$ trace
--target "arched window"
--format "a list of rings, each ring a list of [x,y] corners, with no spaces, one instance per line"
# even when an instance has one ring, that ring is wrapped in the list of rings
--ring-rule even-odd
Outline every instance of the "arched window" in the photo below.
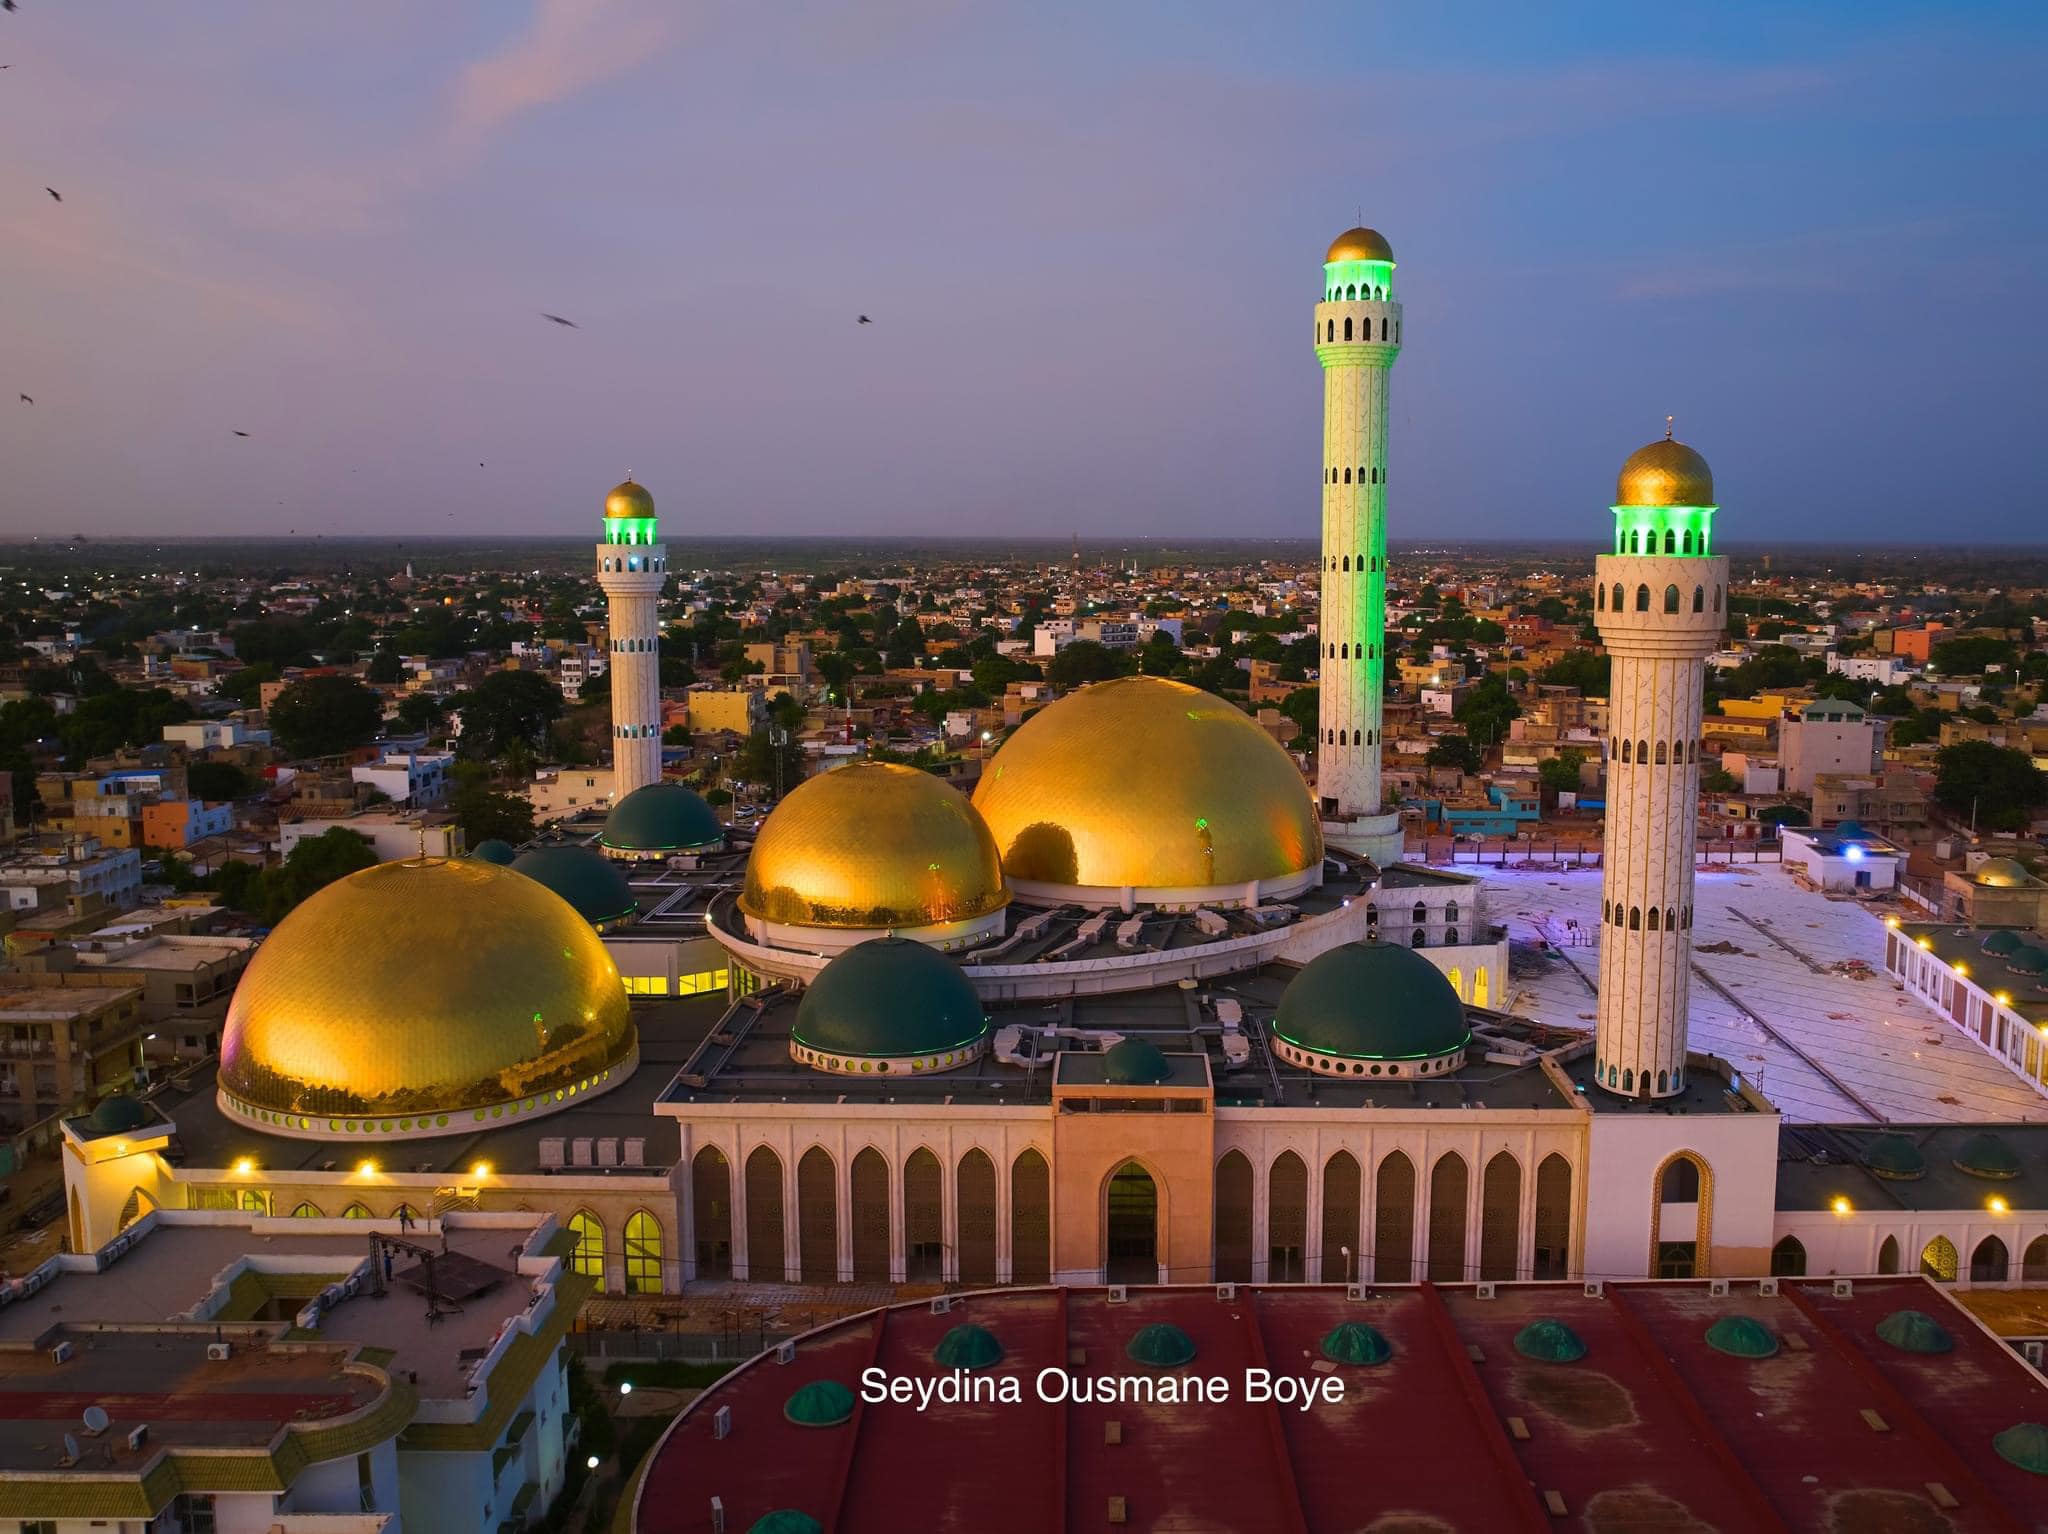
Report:
[[[1389,322],[1387,318],[1383,317],[1380,323],[1380,339],[1383,343],[1389,339]]]
[[[1344,338],[1347,342],[1353,339],[1353,322],[1351,318],[1347,316],[1343,323],[1343,330]]]
[[[1250,1282],[1252,1273],[1254,1176],[1249,1159],[1239,1150],[1228,1151],[1217,1164],[1214,1191],[1214,1277],[1216,1282]]]
[[[1651,906],[1648,913],[1647,931],[1656,932],[1660,929],[1660,913],[1658,908]]]
[[[1622,1075],[1622,1089],[1624,1093],[1634,1093],[1634,1071],[1630,1068],[1624,1068]]]
[[[1681,1155],[1669,1163],[1665,1170],[1660,1191],[1660,1203],[1697,1203],[1700,1197],[1701,1183],[1700,1164],[1689,1155]]]
[[[1987,1235],[1973,1251],[1970,1263],[1970,1279],[1972,1283],[2003,1283],[2009,1278],[2009,1252],[2003,1241],[1997,1235]]]
[[[600,1290],[604,1288],[604,1229],[597,1217],[587,1210],[578,1210],[568,1220],[568,1230],[576,1243],[569,1256],[569,1266],[572,1271],[595,1280]]]
[[[813,1146],[800,1157],[796,1176],[798,1247],[798,1267],[801,1283],[830,1283],[838,1281],[836,1168],[832,1158],[822,1147]]]
[[[1675,908],[1665,908],[1665,929],[1671,931],[1678,930],[1677,912]]]
[[[1427,938],[1425,930],[1421,928],[1415,928],[1412,934],[1411,946],[1418,949],[1426,946]]]
[[[1877,1260],[1877,1272],[1881,1275],[1890,1275],[1897,1274],[1899,1270],[1899,1245],[1895,1236],[1887,1235],[1880,1247]]]
[[[1434,1282],[1460,1282],[1466,1278],[1466,1229],[1469,1193],[1466,1161],[1457,1152],[1448,1152],[1438,1159],[1432,1171],[1429,1196],[1427,1279]]]
[[[1352,481],[1352,475],[1350,467],[1346,467],[1342,472],[1342,482],[1349,485]]]
[[[1679,589],[1676,584],[1668,584],[1664,594],[1663,609],[1666,614],[1677,614],[1680,610],[1680,596]]]
[[[1712,607],[1715,612],[1721,611],[1722,593],[1722,588],[1718,583],[1714,590]]]
[[[850,1170],[851,1234],[854,1282],[888,1283],[890,1271],[891,1218],[888,1164],[877,1149],[865,1147],[854,1156]]]
[[[1482,1280],[1513,1280],[1516,1274],[1521,1188],[1521,1167],[1512,1154],[1503,1149],[1487,1162],[1482,1181],[1481,1238],[1478,1277]]]
[[[1625,764],[1633,764],[1633,755],[1632,742],[1624,739],[1621,743],[1621,761]]]
[[[1676,552],[1675,531],[1667,528],[1664,534],[1664,551],[1667,555]]]
[[[1357,284],[1351,284],[1346,287],[1344,297],[1348,300],[1356,300],[1358,293]]]
[[[1636,743],[1636,759],[1638,764],[1646,765],[1650,763],[1649,747],[1647,741],[1639,739]]]
[[[371,1218],[369,1211],[363,1204],[357,1202],[349,1205],[343,1212],[343,1219],[366,1219]]]
[[[1639,612],[1648,612],[1650,608],[1650,590],[1647,584],[1639,584],[1636,594],[1635,609]]]
[[[1572,1169],[1569,1162],[1560,1154],[1551,1153],[1539,1165],[1536,1175],[1532,1278],[1537,1280],[1562,1279],[1568,1275]]]
[[[1361,1177],[1359,1163],[1350,1153],[1339,1150],[1328,1159],[1323,1170],[1321,1282],[1348,1282],[1359,1276]]]
[[[1333,318],[1328,323],[1326,338],[1329,341],[1335,341],[1335,322]]]
[[[1778,1277],[1803,1277],[1807,1270],[1807,1256],[1803,1245],[1796,1237],[1788,1235],[1776,1243],[1771,1252],[1770,1273]]]
[[[1596,584],[1597,606],[1599,610],[1605,611],[1607,607],[1607,591],[1604,584]]]
[[[1696,585],[1692,597],[1692,612],[1701,613],[1704,609],[1704,594],[1703,587]]]
[[[1375,1221],[1372,1248],[1374,1281],[1385,1283],[1406,1283],[1412,1280],[1416,1185],[1414,1165],[1403,1152],[1395,1151],[1380,1163],[1376,1178]]]
[[[1638,931],[1642,929],[1641,916],[1641,908],[1632,906],[1629,911],[1629,930]]]
[[[321,1209],[309,1202],[302,1201],[294,1207],[291,1213],[294,1218],[324,1218]]]
[[[2023,1255],[2021,1278],[2027,1283],[2048,1282],[2048,1235],[2035,1238],[2027,1247]]]
[[[1267,1279],[1272,1282],[1302,1282],[1305,1278],[1308,1189],[1307,1168],[1298,1154],[1288,1150],[1276,1158],[1268,1172]]]
[[[657,1294],[663,1292],[663,1235],[658,1221],[645,1210],[636,1210],[626,1221],[624,1237],[625,1287],[628,1294]]]
[[[940,1282],[943,1278],[945,1239],[943,1208],[943,1171],[934,1153],[921,1146],[905,1161],[903,1176],[903,1207],[906,1259],[906,1281],[913,1283]]]
[[[956,1167],[956,1217],[958,1228],[958,1279],[964,1285],[993,1285],[997,1280],[998,1232],[997,1184],[994,1163],[987,1153],[977,1148],[968,1150]]]
[[[1624,586],[1618,582],[1613,584],[1612,597],[1612,610],[1619,612],[1623,610],[1624,604]]]
[[[784,1173],[781,1159],[773,1149],[763,1144],[748,1155],[744,1169],[746,1206],[747,1276],[751,1281],[785,1282],[787,1274],[784,1228]]]
[[[1689,555],[1693,549],[1693,532],[1689,527],[1683,531],[1681,543],[1681,551]]]
[[[1642,535],[1640,529],[1632,531],[1630,539],[1630,552],[1637,554],[1642,553]]]
[[[1924,1247],[1920,1261],[1920,1272],[1939,1282],[1953,1283],[1958,1278],[1959,1262],[1957,1249],[1946,1236],[1936,1236]]]
[[[1659,765],[1667,765],[1667,749],[1665,741],[1659,740],[1655,747],[1655,762]]]
[[[692,1162],[692,1210],[697,1278],[731,1276],[731,1177],[729,1163],[722,1149],[708,1144],[699,1150]]]
[[[1041,1152],[1029,1147],[1018,1155],[1011,1168],[1012,1268],[1013,1281],[1020,1284],[1049,1284],[1051,1269],[1049,1166]]]

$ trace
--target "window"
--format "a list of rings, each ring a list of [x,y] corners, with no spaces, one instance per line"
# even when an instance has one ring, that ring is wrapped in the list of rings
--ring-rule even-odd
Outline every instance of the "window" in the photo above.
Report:
[[[1959,1261],[1957,1249],[1946,1236],[1937,1236],[1926,1244],[1921,1257],[1920,1272],[1938,1282],[1953,1283],[1958,1277]]]
[[[1788,1236],[1779,1241],[1772,1249],[1770,1271],[1775,1277],[1802,1277],[1806,1274],[1807,1258],[1803,1245],[1796,1237]]]
[[[1688,1279],[1695,1276],[1696,1260],[1696,1242],[1660,1242],[1658,1246],[1657,1263],[1657,1277]]]
[[[1695,585],[1692,600],[1692,611],[1699,614],[1704,610],[1703,606],[1704,596],[1703,587]]]
[[[579,1210],[568,1220],[568,1230],[577,1243],[570,1255],[569,1264],[572,1271],[597,1280],[601,1289],[604,1277],[604,1231],[601,1222],[589,1211]]]
[[[1663,609],[1666,614],[1677,614],[1680,610],[1680,597],[1679,588],[1674,584],[1669,584],[1665,590],[1663,602]]]
[[[1599,585],[1597,589],[1597,606],[1599,610],[1605,611],[1607,607],[1607,593],[1605,585]]]
[[[1664,551],[1667,555],[1676,552],[1675,532],[1668,528],[1664,535]]]
[[[1648,612],[1650,608],[1650,590],[1647,584],[1640,584],[1636,591],[1635,610],[1639,612]]]
[[[1642,927],[1640,907],[1631,907],[1629,911],[1629,930],[1638,932]]]
[[[1689,1156],[1680,1156],[1669,1164],[1665,1170],[1660,1191],[1660,1203],[1698,1203],[1700,1196],[1700,1165]]]
[[[173,1502],[171,1509],[173,1525],[182,1534],[216,1534],[217,1527],[214,1500],[212,1494],[180,1493]]]
[[[1353,322],[1350,317],[1346,317],[1343,323],[1344,340],[1349,341],[1353,339]]]
[[[302,1201],[294,1207],[291,1213],[294,1218],[322,1218],[322,1211],[312,1203]]]
[[[625,1227],[625,1291],[630,1294],[660,1293],[663,1289],[662,1276],[663,1237],[659,1223],[646,1211],[636,1211],[628,1220]]]

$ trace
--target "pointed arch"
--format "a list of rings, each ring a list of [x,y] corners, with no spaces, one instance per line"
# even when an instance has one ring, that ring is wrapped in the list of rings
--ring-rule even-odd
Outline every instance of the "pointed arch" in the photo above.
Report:
[[[1431,1173],[1429,1201],[1428,1260],[1427,1276],[1431,1282],[1460,1282],[1466,1277],[1466,1226],[1469,1196],[1468,1167],[1463,1157],[1453,1150],[1439,1157]]]
[[[747,1276],[751,1281],[784,1282],[788,1274],[785,1244],[784,1171],[780,1156],[770,1147],[763,1144],[750,1153],[745,1162]]]
[[[1375,1218],[1372,1253],[1374,1281],[1384,1283],[1406,1283],[1412,1280],[1416,1190],[1415,1167],[1404,1152],[1395,1151],[1381,1161],[1376,1175]]]
[[[571,1271],[594,1279],[600,1292],[605,1288],[604,1225],[594,1213],[586,1209],[579,1209],[570,1216],[566,1226],[575,1243],[568,1258]]]
[[[1349,1282],[1359,1273],[1361,1171],[1357,1159],[1341,1149],[1329,1157],[1323,1168],[1320,1277],[1323,1282]]]
[[[856,1153],[851,1162],[849,1178],[850,1207],[849,1218],[852,1253],[852,1277],[855,1282],[887,1283],[891,1273],[891,1234],[890,1173],[888,1163],[878,1150],[869,1145]],[[805,1279],[810,1283],[814,1262],[807,1233],[804,1253]],[[835,1268],[837,1260],[835,1245],[833,1257]]]
[[[944,1276],[944,1250],[943,1171],[934,1152],[919,1146],[905,1162],[903,1173],[903,1209],[905,1240],[905,1276],[907,1283],[941,1282]]]
[[[1268,1244],[1267,1280],[1273,1282],[1302,1282],[1306,1277],[1308,1181],[1306,1165],[1296,1152],[1288,1149],[1275,1158],[1268,1172]]]
[[[1532,1277],[1537,1280],[1566,1278],[1570,1268],[1570,1230],[1572,1187],[1572,1167],[1563,1155],[1553,1152],[1540,1161],[1536,1174]]]
[[[1219,1160],[1215,1174],[1214,1201],[1214,1279],[1218,1282],[1250,1282],[1252,1277],[1253,1221],[1253,1171],[1247,1155],[1233,1148]]]
[[[1897,1274],[1899,1270],[1900,1256],[1899,1243],[1895,1236],[1887,1235],[1880,1247],[1877,1260],[1877,1272],[1881,1275],[1890,1275]]]
[[[1649,1271],[1654,1277],[1689,1278],[1710,1276],[1713,1186],[1711,1168],[1697,1153],[1683,1148],[1668,1155],[1654,1170],[1651,1177],[1652,1211]],[[1665,1211],[1675,1206],[1678,1211],[1692,1210],[1690,1224],[1666,1226]]]
[[[1788,1235],[1776,1243],[1771,1251],[1770,1271],[1773,1276],[1784,1277],[1803,1277],[1807,1270],[1807,1256],[1803,1243],[1794,1236]]]
[[[1516,1277],[1521,1198],[1521,1166],[1513,1154],[1503,1148],[1487,1162],[1482,1180],[1481,1235],[1479,1279],[1509,1281]]]
[[[1994,1234],[1984,1236],[1972,1252],[1969,1269],[1971,1283],[2003,1283],[2010,1277],[2010,1253],[2002,1239]]]
[[[718,1146],[706,1145],[692,1159],[691,1203],[696,1277],[702,1278],[731,1276],[731,1168],[725,1153]]]
[[[2023,1252],[2021,1277],[2023,1281],[2030,1283],[2048,1282],[2048,1234],[2034,1239]]]
[[[301,1201],[291,1210],[291,1217],[298,1218],[309,1218],[313,1219],[324,1218],[323,1212],[314,1204],[309,1201]]]
[[[958,1234],[958,1280],[964,1285],[987,1286],[997,1282],[998,1239],[998,1209],[996,1171],[991,1157],[976,1147],[962,1155],[955,1172],[956,1219]]]
[[[347,1206],[343,1212],[342,1217],[346,1219],[367,1219],[371,1217],[367,1208],[359,1202],[354,1202]]]
[[[1920,1270],[1923,1274],[1939,1282],[1954,1283],[1959,1275],[1959,1259],[1956,1247],[1946,1236],[1937,1235],[1926,1244],[1921,1255]]]
[[[657,1294],[665,1291],[663,1274],[665,1251],[664,1236],[658,1220],[646,1210],[640,1208],[629,1215],[624,1228],[625,1291],[629,1294]]]
[[[1022,1284],[1045,1284],[1051,1281],[1051,1218],[1048,1162],[1037,1149],[1028,1147],[1018,1154],[1011,1165],[1012,1281]]]

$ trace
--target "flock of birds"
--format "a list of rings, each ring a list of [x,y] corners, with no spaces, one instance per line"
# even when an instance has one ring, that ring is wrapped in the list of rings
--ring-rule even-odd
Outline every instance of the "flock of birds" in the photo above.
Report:
[[[580,330],[581,326],[575,321],[554,313],[542,312],[540,318],[557,326]],[[63,195],[55,188],[46,185],[44,190],[52,201],[61,205],[64,201]],[[17,0],[0,0],[0,11],[15,13],[18,9]],[[33,406],[36,400],[25,391],[18,391],[18,400],[21,405]],[[856,317],[856,325],[865,326],[874,323],[869,315],[862,313]],[[249,439],[253,434],[243,429],[230,429],[235,438]],[[0,64],[0,70],[12,69],[12,63]],[[487,466],[480,460],[477,465],[480,469]],[[449,512],[451,519],[455,513]]]

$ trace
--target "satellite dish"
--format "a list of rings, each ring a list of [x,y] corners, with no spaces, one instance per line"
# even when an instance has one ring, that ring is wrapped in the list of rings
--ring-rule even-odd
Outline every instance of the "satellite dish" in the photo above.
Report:
[[[110,1423],[109,1414],[100,1406],[95,1404],[85,1407],[83,1414],[83,1424],[89,1434],[96,1436],[106,1431]]]
[[[80,1451],[77,1441],[73,1435],[67,1432],[63,1436],[63,1444],[67,1460],[74,1461],[80,1459]]]

